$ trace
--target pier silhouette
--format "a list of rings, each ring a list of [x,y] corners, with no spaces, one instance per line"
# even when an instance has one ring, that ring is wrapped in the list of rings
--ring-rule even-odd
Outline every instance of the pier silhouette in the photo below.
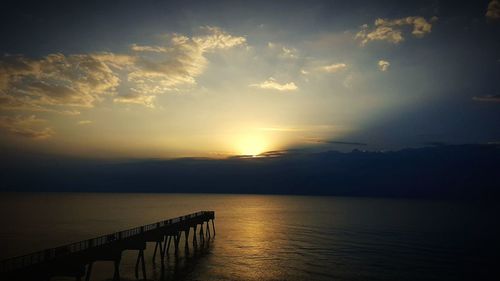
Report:
[[[110,261],[114,263],[113,281],[120,280],[120,263],[123,251],[129,250],[137,251],[137,258],[135,266],[135,278],[141,277],[146,280],[146,268],[144,251],[146,250],[147,242],[154,242],[155,246],[152,259],[153,263],[159,258],[163,269],[165,257],[169,254],[171,246],[176,257],[179,253],[181,237],[184,233],[184,252],[189,254],[190,234],[192,229],[191,241],[195,249],[199,243],[203,244],[209,239],[216,234],[214,221],[216,212],[210,211],[201,211],[195,213],[142,226],[54,248],[44,250],[21,256],[8,259],[0,262],[0,280],[49,280],[53,277],[73,277],[77,280],[90,280],[94,262],[103,261]]]

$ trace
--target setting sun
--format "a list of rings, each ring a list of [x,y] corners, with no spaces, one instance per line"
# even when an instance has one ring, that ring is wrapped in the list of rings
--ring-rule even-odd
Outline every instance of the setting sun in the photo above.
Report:
[[[243,155],[247,155],[256,156],[266,151],[268,147],[268,145],[266,141],[261,137],[257,137],[253,136],[255,137],[247,137],[243,139],[239,142],[238,149],[238,154]]]

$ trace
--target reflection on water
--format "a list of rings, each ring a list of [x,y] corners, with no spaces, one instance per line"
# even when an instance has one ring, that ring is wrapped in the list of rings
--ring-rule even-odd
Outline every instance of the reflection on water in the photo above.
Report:
[[[152,274],[151,276],[153,280],[184,280],[188,279],[189,273],[194,271],[197,266],[203,266],[204,259],[210,254],[210,247],[213,242],[212,238],[205,241],[205,242],[194,245],[190,245],[191,249],[187,252],[183,250],[177,255],[170,254],[163,263],[158,260],[154,263],[152,263]]]
[[[156,280],[196,280],[460,280],[468,276],[474,276],[473,280],[485,280],[499,255],[494,250],[499,232],[495,216],[497,207],[461,202],[321,197],[232,195],[101,194],[2,194],[0,201],[0,224],[6,227],[0,229],[0,254],[2,258],[80,240],[201,210],[215,210],[217,236],[201,249],[184,254],[183,245],[177,259],[171,250],[163,271],[159,259],[153,265],[152,258],[155,243],[149,243],[145,253],[148,279]],[[135,280],[134,271],[137,251],[125,251],[121,263],[122,280]],[[105,280],[112,277],[113,267],[111,262],[99,262],[94,265],[92,280]]]
[[[184,247],[180,247],[178,256],[174,254],[172,248],[169,254],[162,263],[158,257],[153,264],[152,257],[155,243],[148,243],[148,247],[145,254],[147,270],[147,276],[148,280],[159,280],[163,281],[180,280],[191,280],[188,275],[198,267],[205,266],[206,259],[210,254],[212,245],[214,240],[208,240],[203,243],[199,243],[194,249],[191,243],[189,253],[184,252]],[[138,252],[136,251],[125,251],[123,254],[120,269],[121,280],[136,280],[135,275],[135,264]],[[93,266],[91,280],[112,280],[113,272],[113,266],[112,262],[96,262]],[[53,280],[73,280],[70,278],[53,278]],[[139,267],[139,279],[142,279],[142,274]],[[184,243],[184,237],[180,242]]]

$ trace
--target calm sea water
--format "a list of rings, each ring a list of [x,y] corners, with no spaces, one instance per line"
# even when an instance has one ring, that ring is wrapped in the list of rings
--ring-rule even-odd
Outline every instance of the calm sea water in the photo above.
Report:
[[[168,280],[465,280],[489,280],[498,264],[497,242],[499,238],[497,207],[486,204],[444,201],[326,197],[230,195],[102,194],[0,194],[0,259],[80,240],[202,210],[215,210],[217,235],[205,249],[183,253],[176,259],[172,255],[167,259],[163,279]],[[130,251],[124,253],[121,265],[122,280],[134,280],[134,266],[137,253]],[[112,264],[108,262],[95,263],[92,280],[109,280],[112,276]],[[154,244],[148,244],[146,255],[149,280],[161,280],[159,260],[155,266],[151,260]]]

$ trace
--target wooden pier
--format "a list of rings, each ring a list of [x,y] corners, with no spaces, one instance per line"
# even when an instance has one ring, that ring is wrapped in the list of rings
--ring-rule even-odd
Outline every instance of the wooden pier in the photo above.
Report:
[[[86,240],[9,259],[0,262],[0,280],[42,280],[47,281],[54,277],[73,277],[77,280],[90,280],[93,263],[99,261],[112,261],[114,265],[113,280],[120,280],[120,263],[123,251],[130,250],[137,251],[137,259],[135,269],[136,278],[142,277],[146,281],[146,271],[144,251],[148,242],[155,242],[153,257],[153,262],[159,257],[162,265],[171,247],[175,255],[179,255],[179,247],[184,246],[186,252],[189,251],[189,238],[191,232],[193,248],[216,234],[214,224],[215,214],[212,210],[199,212],[138,227]],[[183,245],[179,245],[183,233],[185,237]]]

